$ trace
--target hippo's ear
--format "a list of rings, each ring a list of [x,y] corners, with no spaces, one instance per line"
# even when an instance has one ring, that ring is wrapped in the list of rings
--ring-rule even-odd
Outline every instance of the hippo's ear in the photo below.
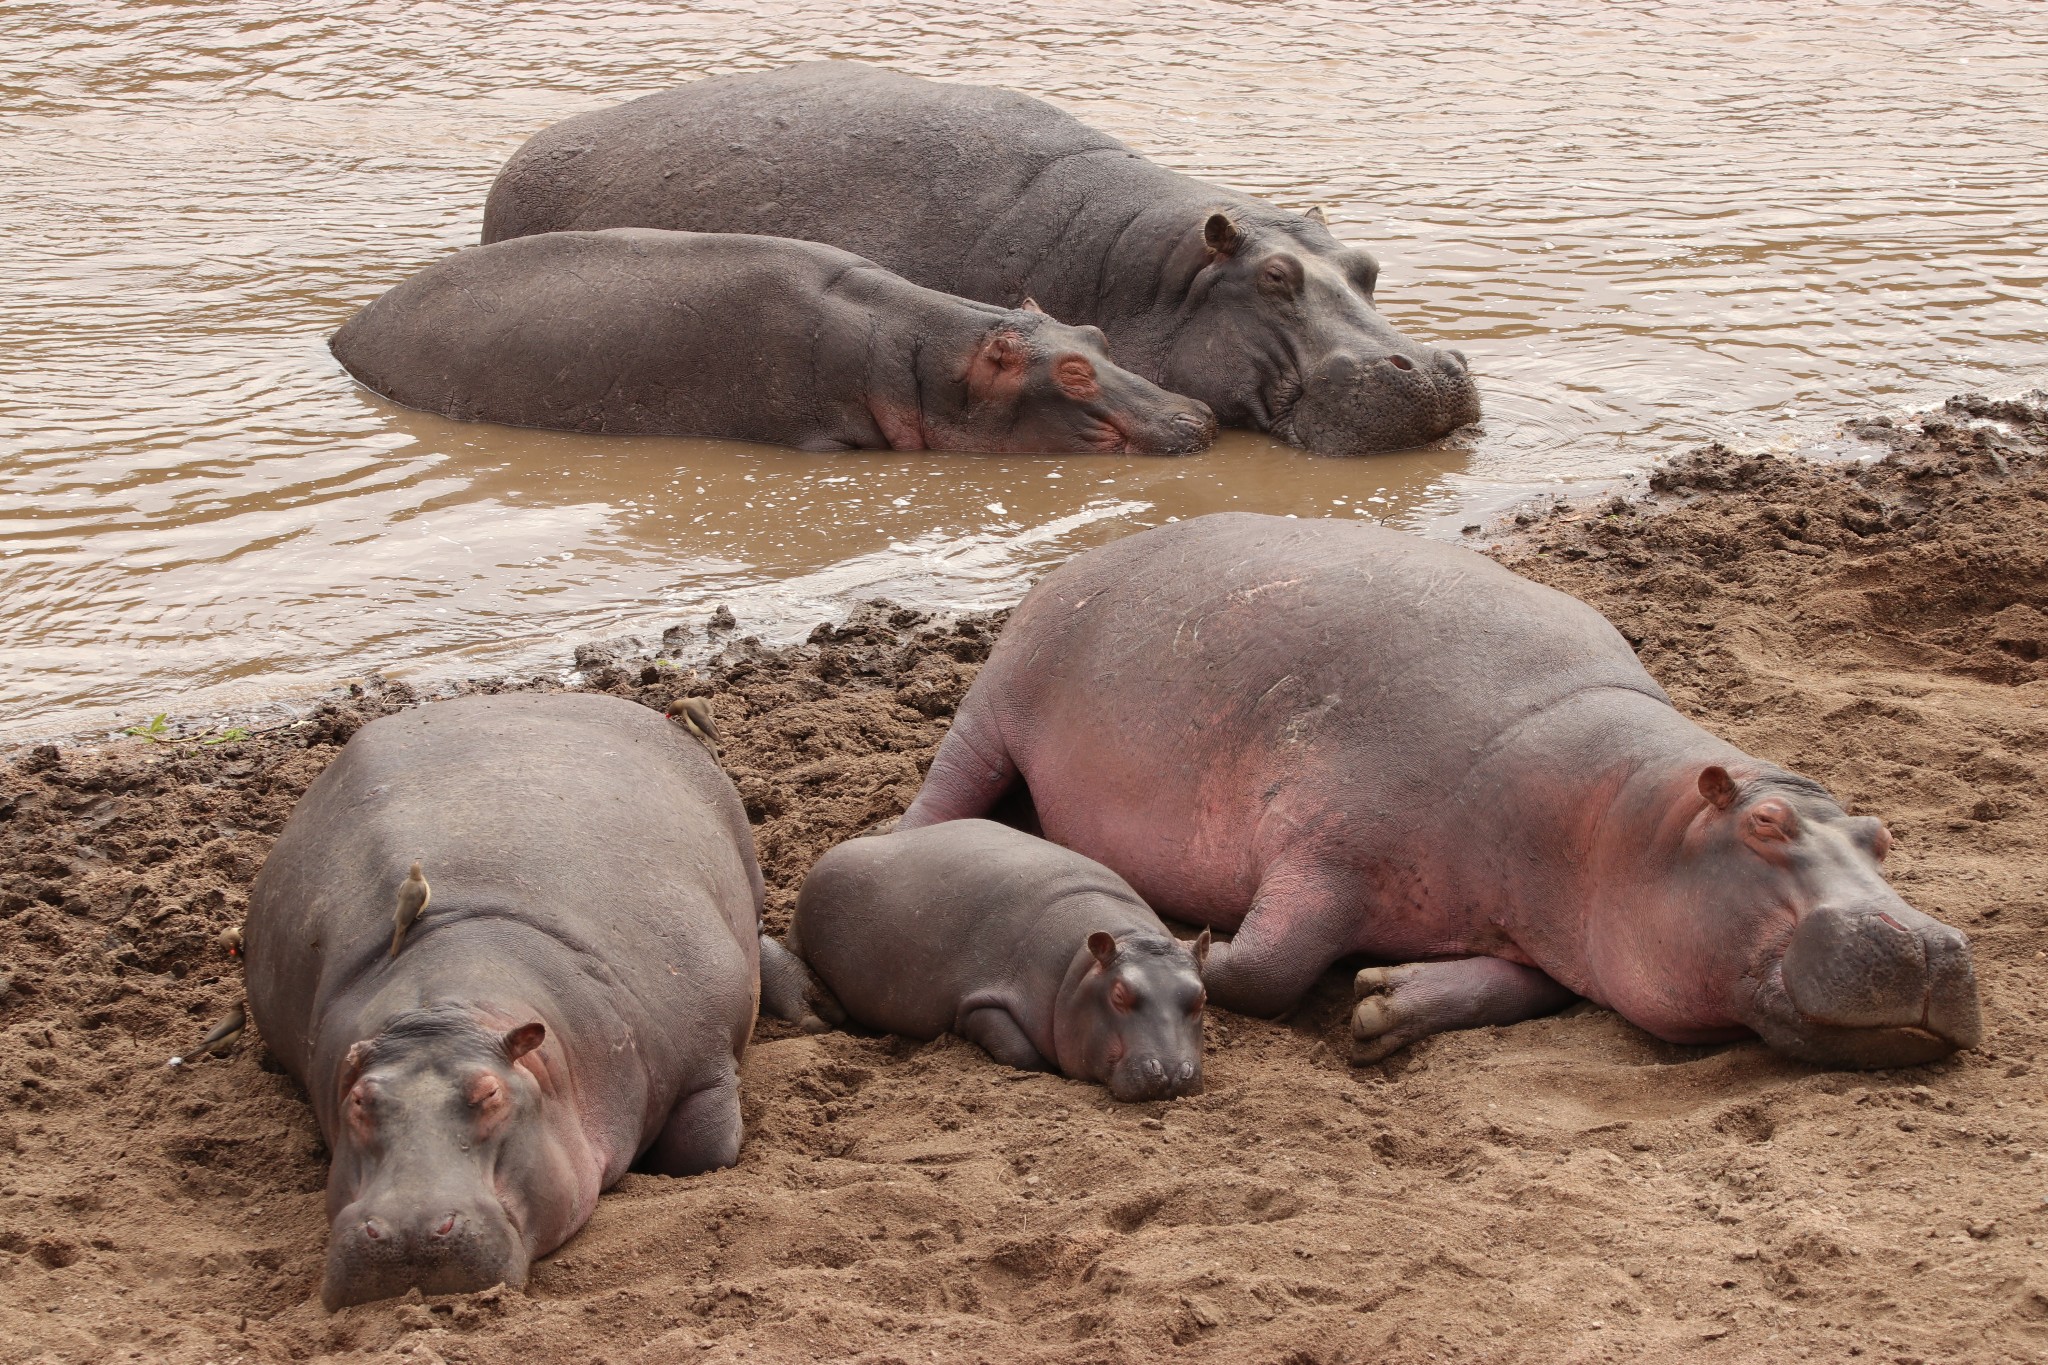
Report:
[[[541,1045],[546,1035],[545,1026],[536,1020],[522,1025],[506,1033],[501,1041],[507,1062],[514,1062]]]
[[[1328,221],[1322,206],[1316,205],[1311,207],[1304,213],[1305,217],[1321,226],[1328,227]]]
[[[1191,951],[1199,973],[1205,971],[1207,958],[1212,942],[1211,931],[1205,927],[1191,945]]]
[[[1211,254],[1218,257],[1227,257],[1235,255],[1243,243],[1243,234],[1231,218],[1225,213],[1217,212],[1210,215],[1204,225],[1204,243]]]
[[[1715,809],[1725,811],[1737,801],[1738,792],[1735,782],[1725,768],[1718,765],[1709,765],[1701,771],[1698,781],[1699,792]]]
[[[1022,311],[1043,315],[1044,310],[1040,307],[1034,298],[1026,296],[1017,307]]]
[[[1114,937],[1106,931],[1095,931],[1087,938],[1087,946],[1100,965],[1106,968],[1111,965],[1115,956],[1116,948]]]
[[[1011,328],[998,328],[985,339],[970,361],[966,376],[966,382],[970,398],[977,402],[1013,396],[1020,387],[1030,360],[1023,338]]]
[[[1101,396],[1095,367],[1086,357],[1077,353],[1066,353],[1057,357],[1053,365],[1053,376],[1058,387],[1069,397],[1084,402],[1093,400]]]

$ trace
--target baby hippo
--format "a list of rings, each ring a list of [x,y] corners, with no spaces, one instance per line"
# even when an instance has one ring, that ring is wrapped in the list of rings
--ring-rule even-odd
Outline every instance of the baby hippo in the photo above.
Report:
[[[581,432],[722,437],[820,450],[877,449],[1030,453],[1113,452],[1180,454],[1203,449],[1214,435],[1215,418],[1203,403],[1167,392],[1111,362],[1099,329],[1063,325],[1035,308],[1004,309],[919,287],[858,256],[818,243],[758,236],[619,229],[539,234],[456,252],[375,299],[334,335],[330,348],[350,374],[372,390],[405,405],[460,419]]]
[[[974,818],[846,842],[826,853],[802,886],[787,945],[808,964],[852,1021],[921,1040],[955,1031],[1007,1065],[1102,1082],[1119,1101],[1160,1100],[1201,1090],[1206,931],[1190,945],[1179,942],[1121,878],[1088,858],[1000,824]]]

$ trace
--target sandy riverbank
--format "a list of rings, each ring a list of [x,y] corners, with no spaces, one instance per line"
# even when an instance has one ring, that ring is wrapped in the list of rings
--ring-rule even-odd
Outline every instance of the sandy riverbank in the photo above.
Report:
[[[364,720],[418,700],[403,686],[369,685],[324,701],[306,722],[240,742],[19,751],[0,760],[0,1360],[796,1361],[1116,1361],[2037,1360],[2048,1352],[2048,794],[2048,410],[1961,402],[1919,421],[1863,429],[1891,452],[1879,463],[1828,467],[1708,449],[1659,473],[1649,494],[1536,517],[1490,547],[1514,568],[1586,598],[1614,618],[1682,708],[1749,749],[1823,779],[1853,809],[1885,815],[1898,838],[1891,874],[1909,900],[1973,935],[1991,1035],[1984,1050],[1910,1073],[1822,1073],[1749,1046],[1697,1049],[1661,1045],[1600,1009],[1430,1041],[1377,1068],[1347,1066],[1341,977],[1287,1024],[1211,1015],[1207,1094],[1170,1105],[1117,1106],[1094,1086],[1000,1070],[956,1040],[922,1046],[761,1026],[746,1068],[748,1139],[738,1168],[683,1182],[630,1175],[524,1292],[320,1311],[324,1155],[300,1092],[254,1044],[180,1072],[163,1066],[239,998],[238,970],[214,946],[299,792]],[[585,653],[588,685],[662,705],[681,689],[714,693],[779,920],[819,852],[902,809],[1000,624],[877,608],[785,651],[732,642],[699,676],[660,663]]]

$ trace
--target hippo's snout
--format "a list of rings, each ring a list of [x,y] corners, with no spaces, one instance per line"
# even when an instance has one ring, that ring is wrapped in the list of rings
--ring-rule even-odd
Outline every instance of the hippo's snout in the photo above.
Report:
[[[1208,447],[1213,441],[1218,429],[1217,420],[1207,404],[1171,394],[1172,406],[1164,416],[1143,421],[1130,420],[1120,423],[1131,453],[1174,455],[1195,453]]]
[[[1920,1064],[1978,1044],[1983,1035],[1979,999],[1968,942],[1960,932],[1898,902],[1881,908],[1849,909],[1821,906],[1801,916],[1782,957],[1782,980],[1794,1017],[1784,1023],[1790,1037],[1766,1039],[1793,1055],[1825,1064],[1865,1068]]]
[[[1108,1086],[1114,1098],[1123,1102],[1137,1102],[1170,1099],[1200,1092],[1202,1085],[1200,1060],[1162,1058],[1154,1056],[1130,1060],[1116,1068],[1109,1078]]]
[[[525,1247],[500,1207],[415,1205],[401,1208],[394,1199],[367,1209],[360,1203],[344,1209],[332,1226],[322,1301],[329,1310],[401,1295],[416,1286],[425,1294],[470,1292],[501,1283],[522,1287],[529,1271]]]
[[[1346,456],[1425,445],[1480,417],[1479,397],[1464,356],[1455,350],[1441,350],[1410,344],[1369,357],[1342,355],[1331,358],[1305,379],[1302,392],[1281,433],[1317,453]]]

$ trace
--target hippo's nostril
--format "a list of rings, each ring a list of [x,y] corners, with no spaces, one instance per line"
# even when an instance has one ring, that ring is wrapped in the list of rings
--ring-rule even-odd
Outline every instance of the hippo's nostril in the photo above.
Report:
[[[1398,354],[1390,354],[1385,358],[1390,365],[1397,369],[1404,371],[1412,371],[1416,368],[1412,360],[1405,356]]]
[[[1143,1064],[1143,1070],[1148,1077],[1154,1079],[1163,1079],[1165,1074],[1162,1063],[1156,1058],[1147,1058]]]
[[[1194,1072],[1193,1062],[1183,1061],[1178,1068],[1178,1080],[1185,1081],[1192,1077]]]
[[[383,1236],[382,1229],[374,1219],[366,1219],[363,1224],[363,1231],[366,1237],[371,1240],[381,1240]]]
[[[451,1213],[440,1226],[436,1228],[433,1235],[438,1238],[447,1236],[454,1228],[457,1220],[455,1215]]]
[[[1464,373],[1469,371],[1469,363],[1467,357],[1460,351],[1453,349],[1445,349],[1439,353],[1442,358],[1441,368],[1458,373]]]

